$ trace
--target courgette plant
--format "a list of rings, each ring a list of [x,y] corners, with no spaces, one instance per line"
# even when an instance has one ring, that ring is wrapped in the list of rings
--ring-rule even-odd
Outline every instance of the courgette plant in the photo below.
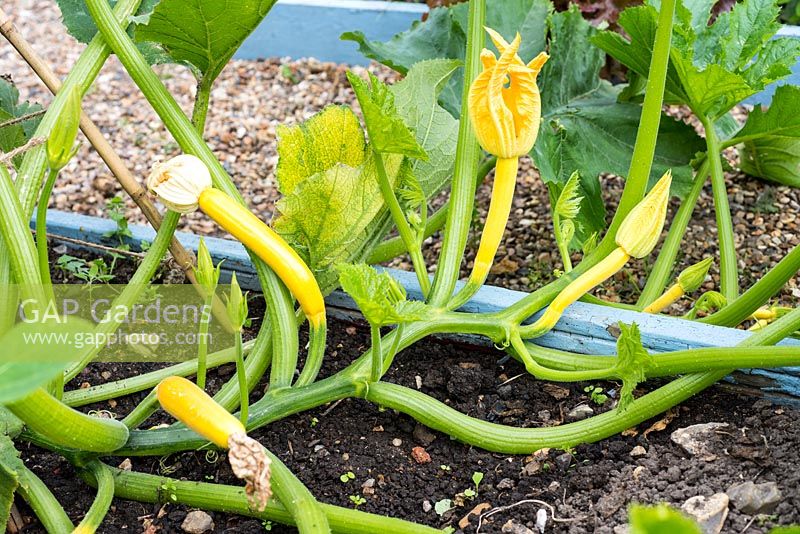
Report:
[[[0,164],[0,283],[19,288],[27,314],[45,310],[54,299],[48,273],[44,215],[58,171],[71,159],[82,99],[113,52],[184,153],[154,167],[147,186],[167,208],[155,239],[115,305],[132,307],[150,282],[169,247],[182,213],[199,209],[248,247],[268,311],[256,339],[243,344],[240,331],[248,316],[247,300],[235,283],[222,314],[235,335],[235,346],[213,354],[198,346],[198,358],[129,379],[66,392],[62,388],[99,354],[95,346],[68,353],[69,366],[45,362],[48,348],[23,343],[31,331],[114,333],[121,319],[96,325],[73,320],[49,324],[16,324],[18,297],[6,298],[0,313],[0,346],[21,350],[28,363],[0,363],[0,523],[6,519],[15,492],[27,501],[50,532],[69,532],[75,528],[51,492],[20,460],[16,444],[32,443],[62,454],[97,491],[97,499],[76,530],[93,533],[108,512],[112,496],[149,502],[162,500],[293,524],[302,532],[424,533],[438,530],[397,519],[321,504],[281,461],[246,434],[283,418],[342,398],[357,397],[403,413],[462,442],[501,453],[529,453],[544,447],[566,448],[611,436],[672,407],[740,368],[800,365],[798,346],[773,346],[800,328],[800,311],[761,309],[800,268],[798,247],[741,295],[724,180],[724,147],[740,146],[743,163],[770,180],[797,182],[770,154],[799,142],[798,87],[781,86],[768,111],[754,110],[742,127],[728,112],[743,99],[785,75],[800,50],[799,42],[775,39],[777,7],[773,0],[745,0],[708,25],[712,2],[655,1],[625,11],[619,21],[629,38],[591,28],[575,9],[553,14],[549,0],[471,2],[433,10],[428,19],[386,43],[372,42],[356,31],[343,37],[358,41],[363,52],[401,72],[405,78],[393,85],[349,74],[364,124],[348,106],[329,106],[301,124],[279,127],[276,181],[282,197],[270,226],[249,211],[226,170],[204,142],[203,131],[213,83],[238,46],[271,9],[272,0],[225,4],[202,0],[188,6],[178,0],[118,0],[113,9],[103,0],[87,0],[86,5],[60,1],[69,31],[88,44],[38,124],[13,120],[25,106],[0,98],[15,135],[2,138],[19,147],[30,136],[47,139],[47,145],[30,144],[16,163],[15,176]],[[665,293],[683,235],[707,175],[711,175],[720,236],[721,296],[700,296],[722,308],[700,320],[729,327],[755,316],[759,328],[737,346],[648,354],[635,324],[621,324],[616,353],[607,359],[544,348],[535,339],[554,327],[565,308],[580,297],[611,306],[588,293],[633,258],[647,257],[657,247],[671,194],[682,199],[639,301],[626,306],[656,314],[703,283],[713,258],[685,270]],[[535,378],[558,381],[621,380],[620,400],[613,409],[585,420],[548,428],[515,428],[470,417],[425,394],[381,379],[401,350],[435,333],[471,334],[486,337],[525,365]],[[553,244],[565,262],[564,274],[507,308],[490,314],[458,311],[484,283],[507,224],[520,159],[529,154],[550,190],[556,227]],[[102,461],[104,456],[155,456],[207,447],[227,448],[234,472],[246,481],[246,489],[114,469]],[[325,294],[340,286],[353,297],[372,329],[371,348],[340,372],[317,378],[326,350]],[[476,187],[494,169],[493,196],[471,277],[456,290],[471,226]],[[187,117],[152,69],[153,62],[187,64],[199,81],[192,117]],[[410,256],[425,301],[412,301],[393,277],[370,266],[406,253]],[[76,409],[83,405],[150,389],[151,393],[122,420],[97,418]],[[624,175],[625,187],[607,228],[598,177],[602,172]],[[220,273],[202,246],[199,265],[191,271],[208,308]],[[599,78],[604,49],[629,67],[630,84],[615,87]],[[688,126],[661,115],[664,102],[688,104],[704,127],[704,142]],[[236,360],[238,373],[211,398],[204,391],[206,369]],[[442,229],[442,246],[432,281],[422,251],[427,237]],[[140,428],[159,405],[181,421],[165,428]],[[306,365],[298,371],[299,331],[307,320],[310,334]],[[635,399],[634,387],[653,377],[675,378]],[[32,65],[39,61],[4,24],[4,33]],[[251,405],[248,396],[267,372],[270,388]],[[431,199],[449,187],[449,199],[436,213],[428,213]],[[27,226],[35,207],[38,213],[35,242]],[[571,253],[583,248],[582,261],[572,266]],[[108,144],[95,146],[112,161]],[[199,386],[182,378],[197,374]]]

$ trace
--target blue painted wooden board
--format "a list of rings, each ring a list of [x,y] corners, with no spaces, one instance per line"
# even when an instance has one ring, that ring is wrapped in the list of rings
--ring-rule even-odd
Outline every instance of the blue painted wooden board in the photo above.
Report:
[[[324,61],[360,65],[369,65],[369,60],[359,53],[356,42],[341,41],[339,37],[344,32],[356,30],[362,31],[369,39],[386,41],[398,33],[406,30],[429,10],[425,4],[368,0],[279,0],[265,19],[243,44],[233,57],[240,59],[262,59],[268,57],[314,57]],[[762,92],[745,101],[749,104],[769,104],[776,86],[785,83],[800,85],[800,60],[794,66],[792,76],[783,81],[769,86]],[[778,35],[800,38],[800,27],[787,26],[781,29]]]
[[[607,330],[621,321],[628,323],[636,322],[640,328],[644,345],[650,352],[664,352],[692,348],[714,346],[733,346],[752,334],[746,331],[709,325],[661,315],[645,314],[598,305],[578,302],[570,306],[554,329],[536,341],[543,346],[586,354],[611,354],[615,352],[615,337]],[[48,210],[48,233],[90,243],[112,245],[104,234],[117,228],[115,223],[106,219]],[[223,281],[229,279],[230,273],[235,271],[242,286],[251,290],[260,289],[253,267],[243,246],[236,241],[207,237],[206,241],[215,263],[224,260]],[[750,370],[739,372],[728,380],[754,385],[769,393],[778,393],[800,402],[800,368],[785,368],[776,370]],[[461,309],[472,312],[490,312],[504,309],[524,297],[525,293],[486,285]],[[411,299],[421,299],[421,292],[414,273],[390,269],[391,274],[405,287]],[[329,311],[335,314],[337,308],[345,310],[358,310],[348,295],[337,291],[327,298]],[[130,244],[135,251],[142,240],[152,242],[155,234],[150,226],[130,225],[132,236]],[[196,250],[200,238],[192,233],[179,232],[175,235],[186,248]],[[800,340],[788,339],[780,343],[784,345],[800,345]],[[65,243],[71,247],[82,247],[73,243]],[[474,343],[478,338],[470,338]]]

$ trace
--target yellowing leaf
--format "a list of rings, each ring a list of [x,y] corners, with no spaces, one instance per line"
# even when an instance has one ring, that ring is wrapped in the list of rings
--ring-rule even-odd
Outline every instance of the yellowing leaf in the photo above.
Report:
[[[368,322],[376,326],[383,326],[419,320],[423,318],[426,307],[424,303],[419,301],[407,301],[405,289],[385,271],[378,272],[373,268],[365,264],[358,264],[352,265],[342,264],[337,267],[341,286],[353,299],[357,304]]]

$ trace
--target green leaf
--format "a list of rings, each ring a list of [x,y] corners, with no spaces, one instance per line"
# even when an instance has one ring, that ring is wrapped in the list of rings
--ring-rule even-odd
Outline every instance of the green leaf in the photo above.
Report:
[[[775,21],[779,9],[776,0],[746,0],[736,3],[731,11],[720,14],[712,25],[707,24],[713,3],[708,0],[678,0],[666,88],[670,102],[689,105],[695,113],[714,119],[724,114],[745,98],[760,91],[768,84],[789,75],[800,51],[800,42],[795,39],[772,39],[779,26]],[[646,76],[651,57],[656,25],[658,0],[650,0],[650,5],[626,9],[619,18],[619,25],[627,33],[628,39],[610,31],[601,32],[592,39],[594,43],[641,76]]]
[[[19,103],[19,93],[13,83],[6,78],[0,77],[0,124],[35,112],[42,109],[41,105],[26,101]],[[33,135],[41,119],[39,116],[20,122],[0,127],[0,150],[7,152],[24,145]],[[16,167],[21,162],[22,154],[13,161]]]
[[[655,506],[632,505],[629,510],[629,521],[631,534],[700,534],[701,530],[695,522],[666,504],[660,504]]]
[[[2,406],[0,406],[0,435],[6,435],[12,438],[16,437],[22,430],[24,426],[23,422]]]
[[[642,346],[638,325],[634,322],[630,325],[620,322],[619,326],[621,333],[617,341],[617,362],[614,370],[617,377],[623,380],[623,385],[620,391],[619,410],[625,410],[633,401],[633,392],[636,386],[645,380],[647,369],[654,364],[653,358]]]
[[[279,125],[277,129],[279,159],[276,172],[280,192],[284,195],[290,195],[299,183],[311,176],[328,170],[338,164],[356,168],[363,163],[365,155],[365,138],[357,117],[349,108],[342,106],[328,106],[301,124],[294,126]]]
[[[421,301],[407,301],[405,289],[386,271],[379,272],[365,264],[340,264],[337,268],[342,289],[348,293],[357,304],[368,322],[375,326],[384,326],[420,320],[424,318],[427,306]]]
[[[212,80],[216,78],[247,36],[256,28],[274,5],[275,0],[241,0],[234,2],[214,0],[161,0],[152,11],[136,18],[135,39],[140,42],[157,43],[173,62],[191,65],[204,78]]]
[[[394,95],[386,84],[381,83],[373,74],[369,73],[369,83],[351,72],[347,72],[347,76],[359,102],[369,136],[370,145],[378,152],[384,154],[400,154],[419,159],[427,160],[428,156],[418,142],[416,138],[400,117],[395,106]]]
[[[44,323],[19,323],[6,332],[0,339],[0,344],[4,349],[4,357],[0,364],[0,405],[10,403],[21,399],[62,372],[70,360],[77,359],[83,348],[76,343],[77,336],[87,332],[94,332],[94,327],[86,321],[73,318],[62,322],[49,321]]]
[[[67,29],[68,33],[81,43],[88,44],[97,33],[97,28],[89,11],[85,0],[56,0],[62,15],[62,20]],[[137,11],[137,15],[140,15],[151,12],[159,0],[143,0],[140,5]],[[112,8],[116,5],[117,0],[109,0],[109,3]]]
[[[10,438],[4,434],[0,432],[0,525],[7,525],[10,514],[10,510],[14,500],[14,493],[19,485],[19,471],[24,470],[24,466],[18,452]]]
[[[752,110],[744,126],[734,137],[745,140],[738,148],[740,169],[750,175],[774,182],[795,187],[800,186],[800,87],[785,85],[777,89],[770,106],[766,111],[758,107]]]
[[[413,65],[404,79],[389,88],[394,95],[397,112],[407,127],[413,131],[418,143],[428,155],[428,160],[415,159],[411,164],[412,172],[427,199],[440,192],[450,179],[455,162],[459,121],[438,104],[437,98],[460,65],[460,61],[438,59],[419,62]]]
[[[580,203],[582,199],[579,195],[579,175],[576,170],[570,177],[561,191],[555,206],[555,212],[561,217],[568,219],[572,219],[576,217],[580,209]]]

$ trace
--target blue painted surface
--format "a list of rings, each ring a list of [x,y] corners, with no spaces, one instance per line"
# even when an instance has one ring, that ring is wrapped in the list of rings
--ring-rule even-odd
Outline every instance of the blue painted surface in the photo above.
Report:
[[[603,306],[579,302],[570,306],[554,329],[536,341],[543,346],[586,354],[615,354],[615,338],[608,330],[620,321],[639,324],[644,345],[650,352],[665,352],[691,348],[715,346],[732,346],[752,335],[746,331],[709,325],[661,315],[645,314]],[[102,234],[116,229],[115,222],[105,219],[52,210],[48,210],[48,233],[90,243],[111,244]],[[254,270],[245,249],[239,242],[206,236],[206,242],[215,263],[224,260],[223,281],[227,281],[234,270],[243,288],[253,290],[260,289]],[[767,392],[777,392],[800,400],[800,368],[785,368],[774,370],[750,370],[738,372],[728,380],[756,386]],[[462,310],[472,312],[490,312],[504,309],[523,298],[526,293],[485,285]],[[411,299],[421,299],[421,292],[414,273],[390,269],[391,274],[405,287]],[[137,250],[142,240],[152,242],[155,234],[150,226],[130,225],[132,236],[130,243],[133,250]],[[349,310],[358,310],[346,293],[336,291],[327,298],[329,307]],[[192,233],[177,232],[176,236],[186,248],[196,250],[200,238]],[[786,338],[781,345],[800,345],[800,341]]]
[[[266,57],[314,57],[321,60],[356,65],[367,65],[370,61],[360,54],[356,43],[349,41],[341,41],[340,36],[343,32],[358,30],[363,32],[369,39],[387,41],[396,34],[406,30],[429,10],[425,4],[363,0],[279,0],[261,24],[248,38],[233,57],[240,59],[262,59]],[[762,92],[746,100],[745,104],[769,104],[777,86],[784,84],[800,85],[800,60],[793,67],[793,73],[789,78],[770,85]],[[800,38],[800,27],[786,26],[777,35]]]
[[[279,0],[262,23],[248,38],[236,53],[235,59],[260,59],[266,57],[313,57],[321,60],[341,63],[367,65],[370,61],[359,53],[356,43],[340,40],[340,35],[346,31],[361,30],[369,39],[388,40],[397,33],[407,30],[415,20],[419,20],[428,10],[427,5],[413,3],[352,0],[320,1],[308,0]]]

